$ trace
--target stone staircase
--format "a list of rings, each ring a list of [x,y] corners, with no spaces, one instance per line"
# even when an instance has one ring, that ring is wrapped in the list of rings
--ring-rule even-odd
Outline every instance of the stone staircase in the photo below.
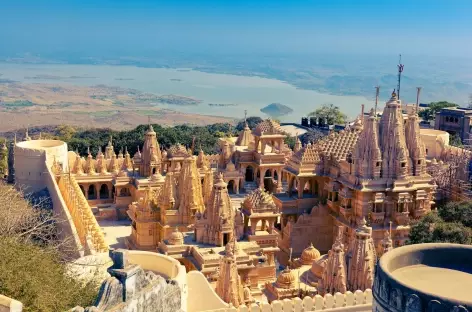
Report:
[[[282,181],[282,192],[287,192],[288,190],[288,182],[286,181]]]
[[[245,193],[250,193],[254,190],[258,188],[257,184],[255,183],[257,182],[245,182],[244,189],[245,189]]]

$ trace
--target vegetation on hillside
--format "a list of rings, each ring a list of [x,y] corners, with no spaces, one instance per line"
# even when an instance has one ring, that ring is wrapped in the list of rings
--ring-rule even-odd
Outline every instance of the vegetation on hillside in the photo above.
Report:
[[[445,101],[441,101],[437,102],[431,102],[427,108],[419,112],[418,115],[423,118],[423,120],[427,121],[431,121],[435,119],[436,113],[438,113],[442,108],[451,107],[458,107],[459,105],[457,104]]]
[[[77,151],[82,155],[86,155],[89,147],[92,154],[96,155],[101,147],[103,152],[111,137],[115,151],[124,151],[126,147],[128,151],[132,156],[137,150],[138,146],[142,147],[143,143],[144,135],[148,129],[149,125],[141,125],[132,130],[116,131],[107,128],[87,129],[81,129],[66,125],[56,127],[43,129],[41,133],[43,139],[58,139],[67,142],[70,150]],[[229,135],[236,136],[244,129],[244,121],[240,121],[236,127],[228,123],[220,123],[203,126],[198,126],[180,125],[172,127],[166,127],[156,124],[152,125],[157,137],[159,143],[162,148],[168,148],[173,145],[178,143],[190,148],[194,144],[194,153],[197,154],[200,148],[207,154],[216,154],[219,150],[218,139]],[[252,129],[263,120],[259,117],[247,117],[248,126]],[[296,139],[287,135],[285,142],[289,147],[293,148]],[[39,132],[36,128],[31,130],[29,135],[36,139]]]
[[[310,117],[320,118],[322,122],[326,122],[330,125],[334,124],[338,124],[342,125],[345,124],[347,120],[347,116],[343,113],[341,111],[339,107],[332,104],[324,104],[323,106],[308,114],[309,118]]]
[[[65,250],[67,243],[57,240],[57,229],[56,225],[59,220],[55,219],[51,212],[42,208],[41,201],[34,205],[24,199],[22,193],[17,191],[13,187],[0,183],[0,249],[1,253],[0,262],[0,294],[13,298],[23,303],[24,307],[23,311],[29,312],[64,311],[79,305],[86,306],[93,304],[98,292],[98,286],[94,280],[87,282],[79,281],[67,274],[66,264],[64,256],[59,250]]]
[[[465,201],[463,202],[450,202],[439,207],[437,212],[432,212],[423,217],[420,221],[414,224],[411,229],[409,239],[409,244],[428,243],[438,243],[443,242],[465,244],[472,244],[472,201]]]

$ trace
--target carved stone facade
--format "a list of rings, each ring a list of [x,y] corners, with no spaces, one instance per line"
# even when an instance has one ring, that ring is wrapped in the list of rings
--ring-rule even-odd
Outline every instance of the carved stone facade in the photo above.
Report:
[[[236,212],[233,207],[228,193],[227,186],[223,179],[221,172],[213,185],[213,189],[207,203],[205,211],[197,214],[195,226],[195,238],[197,242],[219,246],[225,245],[233,239],[234,230],[236,227],[236,233],[241,233],[242,229],[242,218],[237,216],[241,212]]]

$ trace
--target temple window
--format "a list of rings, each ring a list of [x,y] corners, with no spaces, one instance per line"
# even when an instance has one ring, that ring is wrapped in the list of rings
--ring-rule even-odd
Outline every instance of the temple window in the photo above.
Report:
[[[422,164],[421,163],[421,160],[418,160],[418,165]]]
[[[376,162],[376,167],[379,167],[380,166],[380,162]]]
[[[402,168],[406,166],[406,163],[404,162],[402,162],[401,165]]]

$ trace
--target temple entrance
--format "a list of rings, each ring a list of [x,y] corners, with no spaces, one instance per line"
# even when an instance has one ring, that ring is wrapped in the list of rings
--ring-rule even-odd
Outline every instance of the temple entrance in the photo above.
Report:
[[[231,194],[235,194],[234,187],[235,189],[235,184],[234,180],[230,180],[227,185],[228,193]]]
[[[95,187],[94,185],[90,185],[88,189],[88,199],[92,200],[97,199],[97,195],[96,192]]]
[[[245,177],[246,182],[253,182],[254,180],[254,170],[252,166],[249,166],[246,168]]]
[[[152,175],[156,174],[156,168],[154,168],[156,167],[152,168]]]
[[[223,246],[226,246],[230,239],[230,233],[223,233]]]
[[[273,190],[273,181],[271,171],[270,169],[267,169],[265,173],[264,182],[264,189],[269,192],[272,192]]]
[[[100,193],[99,191],[100,199],[108,199],[109,197],[109,190],[107,185],[106,184],[102,184],[100,188]]]

